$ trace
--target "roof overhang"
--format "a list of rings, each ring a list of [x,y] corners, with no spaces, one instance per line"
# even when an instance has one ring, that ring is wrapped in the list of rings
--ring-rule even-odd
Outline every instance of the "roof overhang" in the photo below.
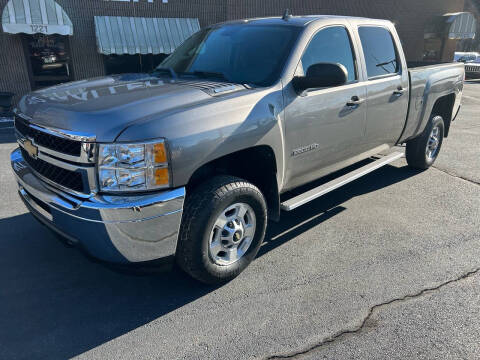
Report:
[[[14,34],[22,33],[29,34],[37,34],[39,33],[48,35],[52,34],[69,35],[73,35],[73,26],[71,20],[60,5],[53,0],[9,0],[2,13],[2,27],[4,32]]]
[[[169,54],[188,38],[200,29],[199,20],[192,18],[157,18],[106,16],[95,16],[95,24],[98,50],[100,54],[109,55],[114,54],[118,55],[129,54]]]

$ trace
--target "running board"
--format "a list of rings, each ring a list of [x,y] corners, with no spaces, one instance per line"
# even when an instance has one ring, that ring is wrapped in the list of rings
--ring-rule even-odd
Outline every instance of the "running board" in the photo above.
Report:
[[[281,204],[281,209],[287,211],[291,211],[307,203],[320,197],[353,181],[378,169],[404,156],[404,152],[394,152],[377,160],[369,164],[331,181],[286,201]]]

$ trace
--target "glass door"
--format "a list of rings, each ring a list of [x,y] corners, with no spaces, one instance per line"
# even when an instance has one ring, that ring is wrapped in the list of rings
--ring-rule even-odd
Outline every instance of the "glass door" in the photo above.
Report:
[[[66,82],[73,80],[71,68],[69,45],[67,36],[35,34],[36,35],[26,35],[24,38],[24,46],[27,59],[27,63],[30,67],[29,71],[31,84],[33,90]]]

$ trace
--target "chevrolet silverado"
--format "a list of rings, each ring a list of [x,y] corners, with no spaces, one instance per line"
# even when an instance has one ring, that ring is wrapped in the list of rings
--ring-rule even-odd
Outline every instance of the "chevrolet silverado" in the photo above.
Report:
[[[239,20],[206,27],[184,42],[151,73],[115,75],[68,83],[32,92],[21,99],[15,111],[15,126],[19,147],[10,156],[22,200],[34,216],[64,239],[83,248],[94,257],[112,263],[143,263],[155,260],[178,265],[194,278],[207,283],[220,283],[235,278],[254,259],[264,239],[268,219],[278,222],[282,211],[290,211],[404,156],[411,167],[425,169],[433,164],[460,108],[465,73],[464,64],[454,63],[409,68],[395,26],[389,21],[337,16],[286,16],[281,17]],[[314,181],[366,160],[364,165],[320,185],[307,187]],[[394,146],[403,144],[406,151],[395,150]]]

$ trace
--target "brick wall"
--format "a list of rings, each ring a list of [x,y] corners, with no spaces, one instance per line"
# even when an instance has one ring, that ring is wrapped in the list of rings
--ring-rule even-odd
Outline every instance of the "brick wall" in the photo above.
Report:
[[[287,7],[294,14],[330,14],[359,16],[390,19],[396,23],[409,60],[420,60],[423,52],[423,33],[425,24],[435,16],[449,12],[462,11],[464,7],[464,0],[170,0],[165,4],[158,0],[151,3],[141,0],[137,3],[96,0],[57,0],[72,20],[74,33],[70,40],[74,79],[80,79],[104,75],[104,65],[102,56],[97,52],[95,35],[94,16],[130,16],[153,17],[188,17],[199,18],[201,27],[222,21],[250,17],[273,16],[281,15]],[[0,91],[13,91],[19,96],[29,91],[30,87],[26,62],[20,35],[5,34],[0,29]],[[0,0],[0,11],[5,7],[7,0]]]
[[[468,51],[480,52],[480,0],[465,0],[465,11],[473,13],[477,20],[477,36],[473,39],[466,39],[458,41],[456,51],[465,51],[470,52]]]
[[[74,29],[74,35],[70,39],[74,76],[78,79],[104,75],[104,68],[103,57],[97,52],[94,20],[94,16],[127,16],[150,17],[178,17],[199,18],[202,27],[212,23],[223,21],[225,12],[223,0],[171,0],[166,4],[158,0],[153,3],[141,2],[136,3],[96,0],[82,0],[79,7],[80,1],[72,0],[57,0],[71,18]]]
[[[424,27],[433,17],[450,12],[464,11],[464,0],[265,0],[261,1],[255,0],[226,0],[228,4],[227,9],[227,19],[233,19],[258,16],[277,16],[282,14],[284,9],[289,8],[292,14],[324,14],[356,16],[391,20],[396,23],[408,60],[421,60],[423,55],[423,47]]]
[[[225,20],[226,8],[226,2],[222,0],[171,0],[165,4],[158,0],[153,3],[142,1],[137,3],[96,0],[56,0],[63,8],[69,16],[73,24],[73,34],[70,38],[70,44],[74,79],[81,79],[105,75],[103,57],[97,52],[95,32],[94,16],[128,16],[151,17],[184,17],[199,18],[201,27]],[[0,91],[10,91],[17,94],[16,99],[31,90],[24,51],[20,35],[4,34],[0,26]],[[0,10],[1,12],[9,0],[0,0]]]
[[[3,33],[0,26],[0,92],[5,91],[12,92],[16,94],[23,94],[30,91],[30,84],[27,70],[27,66],[22,43],[20,36]],[[4,9],[3,6],[6,1],[0,0],[0,8]]]

